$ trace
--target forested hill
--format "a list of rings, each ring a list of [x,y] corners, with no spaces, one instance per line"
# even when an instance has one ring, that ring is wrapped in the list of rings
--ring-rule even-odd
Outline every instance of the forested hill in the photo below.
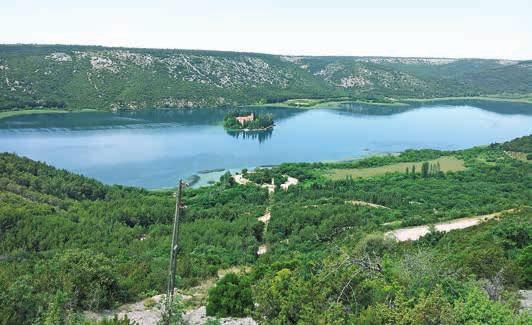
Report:
[[[330,98],[347,97],[355,99],[382,99],[388,97],[413,97],[424,98],[512,93],[528,94],[532,92],[532,61],[420,58],[366,57],[304,57],[228,52],[177,50],[112,48],[89,46],[35,45],[0,45],[0,109],[35,107],[56,107],[74,109],[88,108],[107,109],[153,107],[202,107],[277,102],[295,98]]]
[[[383,156],[339,163],[307,163],[285,164],[246,175],[253,183],[238,185],[227,173],[213,186],[184,190],[185,209],[181,219],[178,263],[179,289],[186,294],[218,284],[207,294],[185,301],[183,308],[190,309],[207,304],[207,313],[217,317],[237,317],[248,316],[267,324],[531,324],[530,314],[519,313],[518,289],[532,289],[532,211],[530,207],[532,135],[502,145],[498,144],[458,151],[408,150],[396,156]],[[107,185],[12,154],[2,153],[0,157],[0,324],[85,324],[83,311],[98,311],[163,293],[166,281],[170,240],[175,202],[172,191],[151,192],[141,189]],[[415,242],[397,242],[384,235],[386,231],[471,216],[483,216],[496,212],[501,217],[467,229],[443,233],[433,230]],[[299,184],[271,193],[257,185],[275,178],[278,185],[287,176],[298,178]],[[267,227],[260,219],[267,212],[271,213]],[[229,270],[240,274],[229,273],[218,281],[219,271]],[[258,254],[259,247],[267,247],[265,254]],[[332,177],[343,172],[344,178]]]

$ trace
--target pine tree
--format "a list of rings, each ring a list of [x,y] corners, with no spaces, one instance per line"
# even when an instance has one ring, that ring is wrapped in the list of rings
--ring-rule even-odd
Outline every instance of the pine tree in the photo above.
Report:
[[[427,162],[423,162],[421,169],[421,174],[423,178],[427,178],[429,173],[429,163]]]

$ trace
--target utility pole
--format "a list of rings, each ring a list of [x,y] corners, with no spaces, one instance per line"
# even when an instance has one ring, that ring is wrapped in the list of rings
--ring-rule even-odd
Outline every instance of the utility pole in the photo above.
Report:
[[[182,193],[185,183],[181,180],[180,180],[177,187],[175,212],[173,228],[172,237],[172,241],[170,253],[170,261],[166,297],[166,305],[167,321],[171,320],[171,312],[172,314],[171,306],[173,301],[173,297],[175,285],[176,268],[177,260],[178,245],[179,225],[179,221],[181,213],[181,209],[183,208],[182,199]]]

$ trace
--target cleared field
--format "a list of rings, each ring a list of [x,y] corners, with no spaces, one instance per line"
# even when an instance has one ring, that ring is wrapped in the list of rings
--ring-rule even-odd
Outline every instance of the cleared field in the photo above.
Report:
[[[321,99],[292,99],[284,102],[286,104],[290,106],[307,107],[315,106],[316,105],[323,102],[325,100]]]
[[[387,106],[407,106],[409,104],[398,101],[369,101],[344,97],[340,98],[318,99],[292,99],[285,101],[281,103],[269,104],[267,105],[274,106],[294,107],[305,108],[338,108],[339,105],[344,104],[354,104],[354,103],[366,105]]]
[[[0,119],[2,119],[15,116],[23,115],[38,114],[59,113],[66,113],[69,111],[58,109],[35,109],[31,110],[27,109],[29,110],[20,110],[6,111],[0,112]]]
[[[411,170],[414,165],[418,174],[421,170],[422,162],[405,162],[403,163],[398,163],[384,166],[369,168],[359,168],[337,169],[332,169],[325,173],[327,178],[334,180],[341,180],[349,176],[353,178],[360,178],[377,176],[393,172],[402,172],[404,173],[407,167]],[[433,160],[427,161],[432,164],[440,163],[440,170],[444,172],[451,171],[459,171],[467,169],[465,168],[464,161],[453,156],[446,156]]]
[[[83,109],[72,111],[70,110],[46,108],[48,109],[24,109],[8,111],[0,111],[0,119],[3,119],[15,116],[25,115],[42,114],[61,114],[68,113],[91,112],[98,111],[94,109]]]
[[[436,101],[459,100],[479,100],[492,101],[503,102],[526,103],[532,103],[532,94],[523,94],[507,95],[501,94],[499,95],[475,96],[469,96],[447,97],[440,97],[429,99],[431,98],[408,98],[402,100],[409,102],[417,102]]]
[[[509,157],[525,162],[532,163],[532,161],[527,159],[527,153],[520,152],[514,151],[505,151],[505,152]]]
[[[315,99],[311,98],[304,98],[290,99],[280,103],[260,104],[255,106],[291,107],[306,108],[323,108],[338,107],[338,105],[345,103],[357,103],[366,105],[389,106],[407,106],[413,103],[434,102],[439,102],[453,100],[477,100],[497,102],[501,102],[524,103],[528,104],[532,103],[532,94],[524,94],[506,95],[502,94],[500,95],[476,96],[448,97],[426,98],[388,98],[385,100],[377,100],[371,101],[346,97],[328,98]]]

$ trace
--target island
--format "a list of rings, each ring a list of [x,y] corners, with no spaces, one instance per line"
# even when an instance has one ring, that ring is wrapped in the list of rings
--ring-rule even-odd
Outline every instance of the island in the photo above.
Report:
[[[257,114],[254,112],[244,112],[237,111],[227,114],[224,118],[224,129],[232,131],[264,131],[273,128],[274,124],[273,117],[271,114]]]

